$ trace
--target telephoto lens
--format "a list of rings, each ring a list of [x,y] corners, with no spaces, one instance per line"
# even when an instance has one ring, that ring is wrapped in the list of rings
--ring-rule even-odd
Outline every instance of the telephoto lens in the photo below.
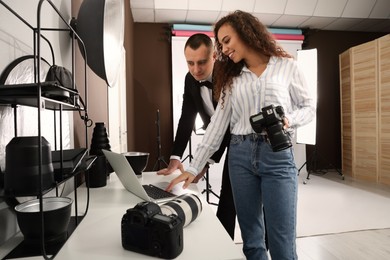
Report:
[[[188,193],[181,195],[170,201],[161,205],[160,206],[162,214],[164,214],[168,216],[172,214],[177,215],[181,219],[184,224],[183,227],[185,227],[194,221],[200,214],[202,210],[202,204],[200,200],[196,195]]]

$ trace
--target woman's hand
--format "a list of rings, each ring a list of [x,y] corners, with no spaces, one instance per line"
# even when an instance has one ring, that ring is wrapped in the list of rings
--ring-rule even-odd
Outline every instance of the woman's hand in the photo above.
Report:
[[[186,171],[171,181],[167,188],[166,187],[166,191],[171,191],[175,185],[176,185],[179,183],[184,181],[183,188],[184,189],[185,189],[192,183],[195,178],[195,176],[189,172]]]
[[[207,164],[199,174],[198,172],[198,175],[194,178],[193,183],[198,183],[201,178],[203,178],[203,177],[208,169],[209,169],[209,165]]]
[[[284,126],[282,127],[285,129],[289,128],[289,122],[287,118],[285,116],[283,119]]]

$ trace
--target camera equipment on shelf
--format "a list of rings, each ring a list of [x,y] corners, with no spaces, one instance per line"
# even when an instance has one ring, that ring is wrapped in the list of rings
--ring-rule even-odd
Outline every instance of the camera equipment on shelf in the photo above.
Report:
[[[274,152],[280,151],[288,148],[292,146],[292,143],[289,135],[284,128],[284,124],[283,120],[285,116],[283,107],[279,106],[269,105],[271,106],[264,107],[261,112],[257,114],[250,117],[250,122],[252,127],[256,133],[261,134],[265,130],[266,133],[271,145]]]
[[[148,255],[155,256],[166,259],[172,259],[178,256],[183,251],[183,228],[195,220],[200,214],[202,210],[202,205],[200,200],[195,194],[183,194],[160,206],[152,202],[142,202],[137,204],[134,208],[128,209],[122,218],[121,227],[122,245],[124,249]]]

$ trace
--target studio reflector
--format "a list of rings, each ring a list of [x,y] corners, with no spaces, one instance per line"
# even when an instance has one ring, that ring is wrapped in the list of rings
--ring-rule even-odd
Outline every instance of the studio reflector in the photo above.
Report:
[[[84,0],[81,5],[78,13],[77,20],[73,22],[76,32],[84,43],[86,49],[88,66],[101,78],[110,86],[114,85],[117,79],[123,52],[124,30],[124,5],[123,0]],[[83,50],[80,51],[84,55]]]

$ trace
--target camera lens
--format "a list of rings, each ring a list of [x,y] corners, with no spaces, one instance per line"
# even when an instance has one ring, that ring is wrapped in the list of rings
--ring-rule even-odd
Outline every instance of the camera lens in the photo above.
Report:
[[[173,214],[178,216],[184,224],[183,226],[185,227],[195,220],[200,214],[202,210],[202,205],[200,199],[196,195],[192,194],[185,194],[180,196],[160,206],[162,214],[169,215]]]
[[[289,136],[283,128],[283,123],[279,121],[276,123],[268,127],[267,131],[273,151],[276,152],[286,149],[292,146],[292,143]]]

